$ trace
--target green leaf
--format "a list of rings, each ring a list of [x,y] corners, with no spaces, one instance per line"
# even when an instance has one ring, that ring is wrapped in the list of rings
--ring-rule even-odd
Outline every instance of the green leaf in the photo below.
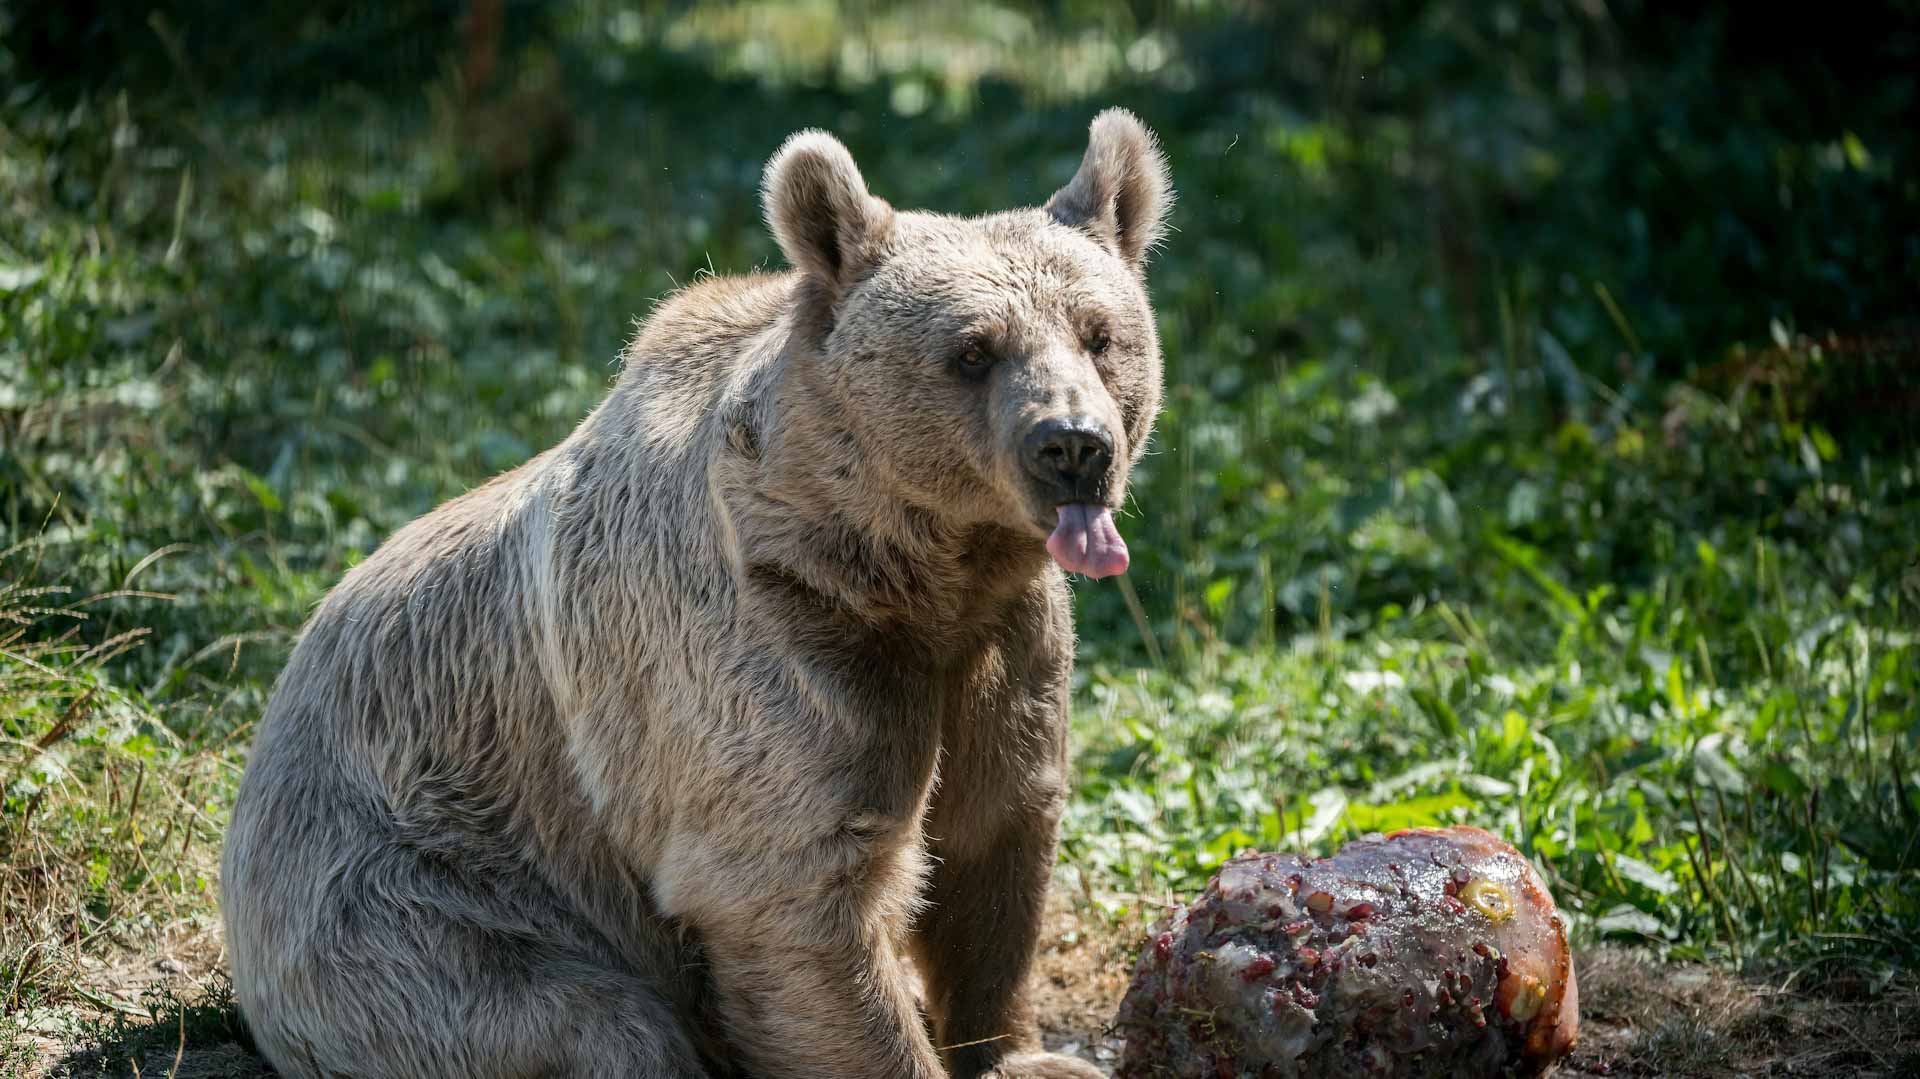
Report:
[[[1283,822],[1280,814],[1275,810],[1260,815],[1260,846],[1270,850],[1278,848],[1284,840]]]
[[[1726,756],[1727,736],[1721,732],[1703,737],[1696,746],[1693,755],[1696,773],[1704,784],[1730,793],[1740,793],[1746,789],[1746,778]]]
[[[1208,584],[1203,594],[1205,602],[1209,610],[1216,619],[1221,618],[1224,614],[1227,603],[1233,593],[1235,584],[1232,578],[1220,578]]]
[[[1824,462],[1833,462],[1839,457],[1838,445],[1832,436],[1824,429],[1816,425],[1810,425],[1807,434],[1813,445],[1819,458]]]
[[[1707,571],[1711,572],[1717,568],[1718,560],[1718,553],[1714,546],[1705,539],[1701,539],[1696,542],[1696,555],[1702,565]]]
[[[1794,799],[1801,799],[1809,792],[1810,787],[1791,766],[1784,762],[1775,760],[1766,763],[1759,769],[1761,781],[1777,794]]]
[[[1517,753],[1529,739],[1530,727],[1525,717],[1515,710],[1509,709],[1502,716],[1500,747],[1503,754],[1510,757]]]
[[[1671,875],[1629,855],[1617,853],[1611,856],[1615,869],[1621,876],[1662,897],[1669,896],[1678,890],[1679,885]]]
[[[1150,828],[1158,822],[1160,816],[1157,806],[1142,793],[1132,788],[1121,787],[1113,790],[1110,795],[1111,802],[1127,820],[1146,828]]]
[[[1665,692],[1668,703],[1675,717],[1684,721],[1691,718],[1692,713],[1679,658],[1669,659],[1665,674]]]
[[[1376,806],[1352,804],[1347,807],[1347,819],[1354,829],[1361,832],[1389,832],[1407,828],[1438,826],[1454,822],[1458,815],[1454,811],[1474,809],[1475,803],[1458,790]]]
[[[1657,918],[1629,904],[1617,904],[1594,922],[1594,930],[1601,935],[1636,935],[1654,938],[1663,938],[1665,925]]]
[[[239,473],[245,485],[249,489],[265,512],[271,514],[281,512],[284,503],[263,478],[245,469],[240,469]]]
[[[1301,826],[1299,840],[1303,844],[1309,846],[1319,842],[1337,824],[1348,807],[1349,799],[1345,792],[1338,787],[1328,787],[1316,792],[1309,800],[1311,814]]]
[[[1540,567],[1541,553],[1534,547],[1494,532],[1488,532],[1487,538],[1497,554],[1529,579],[1546,594],[1555,606],[1574,619],[1584,616],[1585,608],[1576,595]]]
[[[1239,829],[1235,828],[1222,833],[1209,842],[1204,846],[1200,860],[1203,865],[1210,868],[1229,859],[1244,850],[1257,848],[1260,844],[1254,837]]]
[[[1776,724],[1784,702],[1784,697],[1777,693],[1768,697],[1761,707],[1749,729],[1748,738],[1756,744],[1763,741]]]
[[[1408,691],[1442,737],[1448,740],[1458,739],[1461,725],[1457,712],[1432,689],[1415,687]]]

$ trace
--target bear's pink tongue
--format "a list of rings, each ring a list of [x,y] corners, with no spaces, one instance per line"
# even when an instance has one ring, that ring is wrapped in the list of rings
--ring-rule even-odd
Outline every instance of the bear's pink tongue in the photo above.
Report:
[[[1050,554],[1063,569],[1097,579],[1123,573],[1129,565],[1128,550],[1113,521],[1111,512],[1107,507],[1082,504],[1066,504],[1057,507],[1058,523],[1045,544]]]

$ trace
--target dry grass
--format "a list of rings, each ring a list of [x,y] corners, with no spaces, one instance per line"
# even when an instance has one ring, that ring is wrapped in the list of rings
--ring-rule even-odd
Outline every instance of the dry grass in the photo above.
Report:
[[[189,968],[210,968],[220,961],[212,887],[234,750],[227,746],[188,746],[147,703],[144,695],[114,679],[111,662],[147,642],[146,630],[122,628],[117,603],[167,598],[135,589],[138,566],[116,590],[75,600],[64,586],[39,582],[41,543],[31,540],[0,551],[0,786],[5,812],[0,815],[0,1073],[17,1074],[26,1059],[103,1016],[150,1017],[143,996]]]

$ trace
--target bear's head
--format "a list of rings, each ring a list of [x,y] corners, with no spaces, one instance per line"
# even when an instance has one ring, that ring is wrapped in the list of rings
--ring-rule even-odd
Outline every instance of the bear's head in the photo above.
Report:
[[[897,210],[870,192],[846,147],[825,132],[805,131],[789,139],[767,166],[763,191],[768,222],[785,255],[801,273],[793,357],[890,488],[885,493],[955,526],[996,525],[1040,541],[1064,569],[1097,577],[1124,572],[1128,553],[1112,520],[1125,495],[1128,475],[1148,439],[1161,396],[1162,360],[1143,278],[1147,257],[1162,233],[1171,196],[1166,166],[1153,135],[1129,112],[1111,108],[1092,121],[1089,147],[1077,174],[1043,206],[970,218]]]

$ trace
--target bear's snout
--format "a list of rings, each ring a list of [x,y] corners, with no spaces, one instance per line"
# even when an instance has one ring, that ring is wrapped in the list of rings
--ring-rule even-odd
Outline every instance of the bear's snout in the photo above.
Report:
[[[1023,441],[1024,463],[1027,470],[1055,500],[1055,503],[1105,502],[1114,449],[1113,438],[1099,421],[1083,416],[1042,420],[1030,430]]]

